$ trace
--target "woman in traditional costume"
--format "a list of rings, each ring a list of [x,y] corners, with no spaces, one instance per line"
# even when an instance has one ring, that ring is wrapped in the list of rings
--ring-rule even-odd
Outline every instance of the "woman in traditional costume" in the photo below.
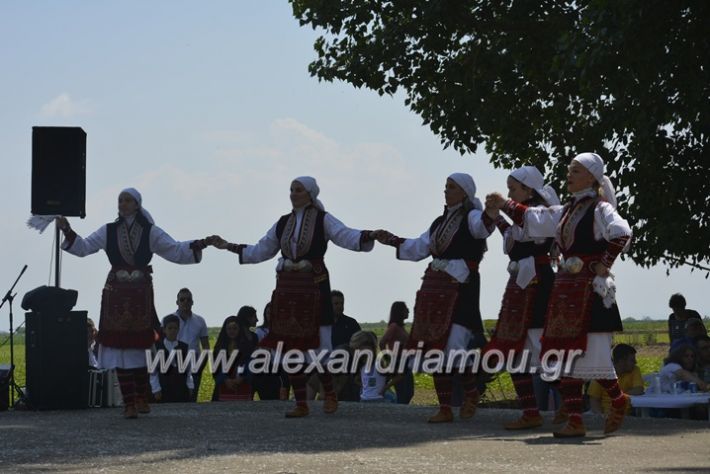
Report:
[[[560,382],[560,390],[568,417],[567,424],[553,434],[557,437],[579,437],[587,434],[582,419],[582,386],[585,380],[596,380],[607,392],[612,401],[612,407],[607,417],[604,432],[609,434],[620,428],[629,398],[620,390],[612,361],[611,350],[613,332],[623,330],[619,311],[615,301],[616,288],[610,269],[616,258],[629,244],[632,234],[629,224],[616,211],[615,191],[604,171],[605,165],[600,156],[593,153],[583,153],[576,156],[568,168],[567,187],[573,198],[565,205],[542,208],[533,208],[511,200],[504,200],[500,194],[491,194],[486,202],[490,207],[500,209],[506,214],[532,238],[544,238],[554,231],[557,245],[563,256],[555,280],[546,315],[541,350],[542,359],[557,354],[557,364],[563,364],[564,372]]]
[[[184,264],[200,263],[202,250],[206,246],[204,240],[177,242],[154,223],[152,216],[142,205],[142,195],[134,188],[127,188],[120,192],[118,199],[118,219],[103,226],[86,238],[77,235],[64,217],[57,218],[57,222],[65,237],[62,248],[69,253],[79,257],[84,257],[104,249],[112,266],[102,293],[99,329],[97,339],[100,344],[98,357],[100,366],[105,369],[116,369],[124,404],[124,414],[126,418],[136,418],[138,413],[148,413],[149,376],[147,371],[146,352],[154,343],[160,326],[154,306],[151,259],[154,253],[173,263]]]
[[[486,239],[496,227],[494,221],[483,212],[481,202],[475,197],[476,187],[473,179],[469,174],[455,173],[448,177],[444,191],[446,206],[443,214],[435,219],[426,231],[418,238],[404,239],[387,232],[378,233],[378,241],[397,248],[397,258],[401,260],[419,261],[432,255],[432,261],[425,272],[421,289],[417,292],[413,324],[408,345],[410,349],[422,349],[425,353],[431,350],[443,350],[448,357],[455,351],[467,351],[473,333],[483,333],[483,328],[479,306],[480,278],[478,267],[486,250]],[[427,421],[431,423],[452,422],[453,416],[451,407],[452,387],[452,374],[443,367],[433,374],[439,405],[439,411]],[[460,410],[460,417],[465,419],[473,417],[480,396],[473,372],[468,368],[462,371],[462,384],[466,395]]]
[[[538,410],[530,371],[540,369],[540,344],[548,302],[554,279],[554,274],[551,264],[551,254],[554,232],[550,231],[549,235],[532,238],[527,234],[526,229],[514,223],[510,225],[496,210],[486,209],[490,217],[495,218],[499,230],[503,236],[504,252],[510,259],[508,269],[510,276],[505,291],[494,334],[484,349],[484,354],[493,350],[502,352],[507,363],[525,371],[510,373],[523,414],[518,420],[505,424],[505,428],[512,430],[534,428],[542,425],[542,419]],[[507,179],[508,196],[511,200],[522,203],[530,209],[542,210],[550,206],[558,206],[560,202],[554,190],[544,184],[544,178],[538,169],[532,166],[525,166],[512,172]]]
[[[240,245],[229,243],[217,235],[208,239],[215,247],[229,250],[239,255],[240,264],[255,264],[271,259],[280,251],[281,255],[277,267],[277,284],[272,296],[270,329],[268,335],[259,343],[263,347],[274,349],[278,347],[284,352],[294,349],[305,352],[309,350],[332,351],[331,339],[333,315],[329,274],[323,260],[329,241],[342,248],[354,251],[370,251],[374,245],[374,232],[351,229],[325,210],[318,197],[320,191],[315,178],[304,176],[292,181],[290,191],[292,211],[280,218],[256,245]],[[306,385],[307,375],[302,371],[288,376],[296,398],[296,407],[285,415],[289,418],[305,417],[310,413],[306,398]],[[329,373],[318,374],[325,390],[324,413],[331,414],[337,410],[337,398]]]

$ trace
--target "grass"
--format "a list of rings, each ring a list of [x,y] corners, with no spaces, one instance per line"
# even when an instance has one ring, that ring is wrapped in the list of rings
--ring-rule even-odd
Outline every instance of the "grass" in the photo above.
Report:
[[[640,321],[638,322],[624,322],[625,332],[614,335],[614,343],[624,342],[633,346],[637,349],[637,360],[643,374],[659,371],[668,349],[667,325],[665,321]],[[500,373],[489,386],[485,400],[490,402],[511,401],[515,399],[515,395],[511,378],[508,373]],[[426,374],[415,374],[415,394],[412,404],[425,405],[434,404],[436,400],[432,377]],[[22,387],[25,383],[25,355],[24,334],[18,334],[15,338],[15,380]],[[213,380],[209,373],[205,371],[198,396],[198,401],[205,402],[211,400],[214,384]],[[363,330],[372,330],[380,337],[386,328],[386,323],[362,323]],[[0,347],[0,364],[9,363],[10,357],[9,343]],[[210,341],[213,346],[220,328],[210,328]],[[495,321],[486,319],[485,326],[489,332],[494,327]],[[6,340],[6,335],[0,335],[0,344]]]

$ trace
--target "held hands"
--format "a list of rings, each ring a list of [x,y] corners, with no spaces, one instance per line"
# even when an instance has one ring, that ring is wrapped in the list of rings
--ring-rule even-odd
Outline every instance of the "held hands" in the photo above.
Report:
[[[395,237],[393,234],[388,231],[381,229],[370,232],[370,237],[382,244],[387,244],[392,241]]]
[[[214,248],[223,249],[227,249],[229,244],[230,243],[225,240],[217,235],[213,235],[206,238],[205,241],[208,246],[210,245],[216,247]]]
[[[489,209],[499,211],[504,207],[506,200],[500,193],[494,192],[487,195],[485,205],[487,211]]]
[[[485,205],[485,212],[490,219],[494,220],[498,218],[500,214],[500,210],[503,206],[505,204],[505,200],[501,194],[495,192],[487,195]]]

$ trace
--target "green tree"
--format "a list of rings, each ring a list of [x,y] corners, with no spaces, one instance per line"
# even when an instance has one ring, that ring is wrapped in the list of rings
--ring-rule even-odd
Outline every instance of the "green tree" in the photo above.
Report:
[[[710,90],[710,1],[616,0],[549,1],[423,0],[291,0],[294,15],[300,22],[322,32],[314,45],[317,57],[308,67],[311,74],[325,81],[341,80],[385,94],[403,93],[406,103],[441,140],[444,148],[451,146],[462,154],[473,153],[483,143],[494,166],[511,168],[526,164],[537,165],[563,191],[566,168],[571,157],[581,151],[595,151],[605,158],[608,174],[617,187],[620,210],[634,226],[635,238],[630,256],[642,266],[663,262],[672,267],[684,263],[699,266],[710,258],[710,172],[708,161]]]

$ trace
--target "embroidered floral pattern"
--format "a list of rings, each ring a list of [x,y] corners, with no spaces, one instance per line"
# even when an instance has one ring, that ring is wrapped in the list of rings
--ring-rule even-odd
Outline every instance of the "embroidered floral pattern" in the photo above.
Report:
[[[309,251],[312,243],[315,232],[316,223],[318,215],[318,209],[312,206],[304,210],[300,231],[297,242],[295,255],[293,255],[291,244],[291,240],[294,234],[297,220],[295,211],[290,215],[284,229],[281,239],[281,249],[284,255],[291,260],[296,260],[302,257]]]
[[[437,227],[432,233],[430,248],[432,256],[438,256],[443,254],[448,248],[457,232],[458,232],[464,219],[466,218],[467,212],[461,207],[446,217]]]

